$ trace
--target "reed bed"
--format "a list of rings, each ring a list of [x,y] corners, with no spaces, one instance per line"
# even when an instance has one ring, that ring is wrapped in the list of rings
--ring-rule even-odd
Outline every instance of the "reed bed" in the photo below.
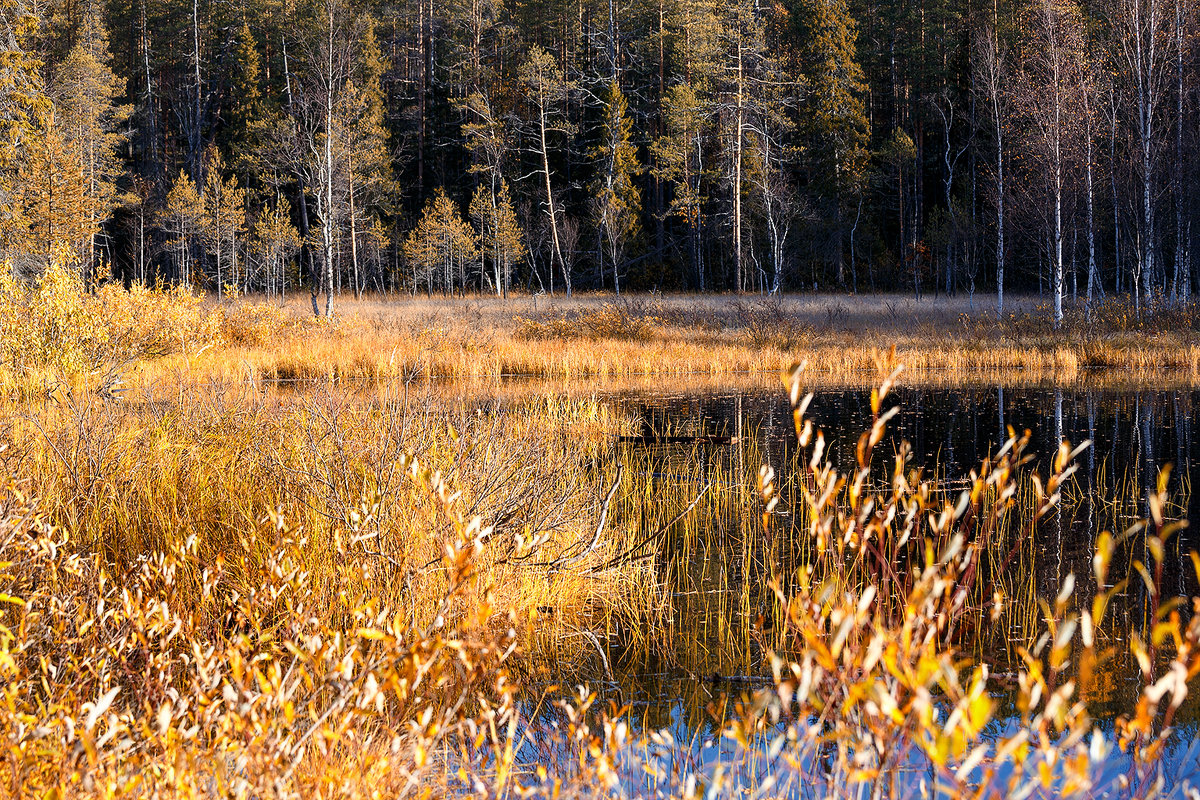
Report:
[[[871,421],[840,469],[807,411],[826,368],[785,374],[796,440],[778,463],[748,435],[720,450],[705,430],[656,431],[686,442],[670,455],[621,443],[645,427],[593,399],[542,393],[515,404],[456,396],[415,378],[440,372],[419,365],[490,363],[495,351],[395,321],[314,323],[263,305],[197,311],[203,334],[169,343],[145,338],[129,313],[86,341],[84,362],[6,362],[0,493],[0,788],[13,797],[696,797],[1072,797],[1148,797],[1191,792],[1200,753],[1181,733],[1197,719],[1195,679],[1200,672],[1200,598],[1172,597],[1165,578],[1182,563],[1200,579],[1200,556],[1178,553],[1179,507],[1164,473],[1150,489],[1104,473],[1091,493],[1075,479],[1079,448],[1063,442],[1043,475],[1033,474],[1028,435],[1014,430],[962,487],[913,467],[906,450],[876,452],[896,411],[888,404],[898,372],[877,349],[871,363],[886,375],[871,395]],[[682,742],[584,687],[565,692],[545,684],[545,675],[577,676],[596,653],[612,681],[605,642],[699,669],[763,677],[709,704],[707,744]],[[554,316],[494,336],[488,347],[521,347],[530,363],[550,363],[571,346],[569,377],[633,352],[684,321],[649,322],[601,304],[588,337],[558,333]],[[1066,574],[1046,593],[1038,585],[1040,531],[1088,510],[1113,524],[1094,539],[1087,575]],[[325,378],[293,387],[267,380],[290,357]],[[7,316],[11,336],[48,331],[46,315]],[[748,322],[736,336],[767,337],[770,325],[739,309]],[[19,296],[27,309],[46,311],[53,289]],[[773,359],[771,345],[745,341],[729,351]],[[139,303],[196,305],[148,292]],[[363,385],[344,379],[383,363]],[[1104,704],[1114,712],[1109,723],[1092,716]],[[692,341],[676,352],[713,353]]]
[[[39,499],[39,512],[81,548],[125,569],[147,553],[169,551],[191,538],[202,561],[221,564],[231,592],[247,592],[256,585],[277,539],[275,518],[304,535],[308,581],[326,602],[351,585],[396,608],[406,607],[410,624],[426,623],[444,587],[435,569],[448,536],[437,505],[407,474],[414,463],[438,475],[449,493],[461,496],[464,513],[487,520],[495,535],[477,565],[498,587],[505,605],[526,617],[550,606],[564,626],[604,625],[603,617],[627,607],[654,608],[653,585],[644,566],[634,564],[599,581],[583,580],[563,563],[584,567],[606,560],[620,544],[614,528],[595,529],[599,499],[591,489],[609,479],[600,455],[622,423],[599,405],[545,401],[514,410],[490,406],[439,407],[423,396],[382,390],[356,394],[330,389],[299,394],[268,392],[237,386],[227,389],[182,389],[171,402],[119,403],[93,397],[30,405],[9,404],[1,433],[0,469],[21,479],[22,491]]]

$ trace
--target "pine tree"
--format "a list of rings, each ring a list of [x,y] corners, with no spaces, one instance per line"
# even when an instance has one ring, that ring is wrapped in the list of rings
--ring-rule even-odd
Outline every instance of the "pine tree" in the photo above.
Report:
[[[377,288],[382,291],[395,288],[389,280],[387,265],[389,258],[389,249],[391,245],[391,238],[386,227],[378,216],[372,216],[363,229],[361,240],[361,257],[368,273],[368,281],[373,275]]]
[[[465,290],[467,263],[473,263],[478,257],[478,240],[473,230],[462,218],[458,207],[440,187],[428,203],[417,226],[406,239],[403,245],[404,255],[413,271],[414,281],[425,280],[430,291],[440,275],[442,290],[448,294],[454,291],[456,285]]]
[[[467,119],[461,129],[464,141],[472,162],[469,171],[473,174],[480,174],[495,188],[503,172],[503,164],[510,147],[509,132],[505,123],[486,94],[474,91],[462,104],[462,109]]]
[[[747,134],[754,119],[763,108],[759,91],[763,84],[761,77],[767,54],[764,18],[765,10],[754,0],[733,0],[722,7],[721,22],[724,67],[717,88],[718,101],[714,110],[717,119],[721,158],[724,168],[724,186],[727,193],[729,225],[731,229],[734,269],[733,290],[740,293],[745,287],[745,258],[750,239],[746,232],[744,203],[747,187]]]
[[[238,258],[242,237],[245,231],[245,191],[239,187],[235,177],[223,178],[224,165],[219,156],[214,155],[210,160],[206,170],[206,183],[203,198],[204,212],[201,224],[201,233],[206,249],[215,258],[216,270],[215,278],[218,299],[222,299],[231,287],[236,292],[239,286]],[[224,272],[227,265],[230,272]]]
[[[358,40],[355,77],[347,82],[336,111],[334,137],[338,145],[336,160],[345,185],[352,277],[356,296],[360,296],[365,287],[359,252],[359,236],[372,209],[384,208],[393,192],[390,154],[384,116],[385,111],[382,90],[383,61],[371,22],[364,20],[364,28]]]
[[[181,170],[166,198],[165,206],[160,216],[160,223],[168,235],[168,241],[176,266],[176,280],[185,285],[193,285],[193,264],[197,241],[206,224],[203,200],[187,172]]]
[[[623,266],[623,254],[628,241],[637,233],[641,207],[641,193],[634,180],[641,170],[632,136],[633,123],[625,97],[617,81],[613,80],[609,85],[599,143],[591,152],[596,173],[593,185],[593,215],[605,242],[609,264],[612,268],[614,290],[620,295],[620,273]]]
[[[268,297],[285,298],[288,280],[287,266],[301,246],[301,240],[298,232],[292,224],[286,202],[277,197],[274,203],[265,205],[254,226],[252,241],[252,248],[263,274],[263,287]]]

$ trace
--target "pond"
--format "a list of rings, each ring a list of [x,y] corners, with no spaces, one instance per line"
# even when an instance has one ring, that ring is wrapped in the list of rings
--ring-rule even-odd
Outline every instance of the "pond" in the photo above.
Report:
[[[996,386],[991,388],[899,388],[884,403],[900,407],[876,453],[884,470],[903,440],[911,444],[911,465],[951,487],[962,487],[983,459],[1008,438],[1008,426],[1030,433],[1033,468],[1045,476],[1059,441],[1091,442],[1058,510],[1043,520],[1014,570],[1010,591],[1036,611],[1036,597],[1053,598],[1069,572],[1077,577],[1076,603],[1089,602],[1097,589],[1091,567],[1095,539],[1102,529],[1118,532],[1147,513],[1146,495],[1169,465],[1170,517],[1199,519],[1200,501],[1191,491],[1193,470],[1200,469],[1200,436],[1193,429],[1192,410],[1200,407],[1200,391],[1120,391]],[[692,537],[667,543],[688,552],[658,562],[671,589],[671,609],[665,634],[647,637],[615,629],[606,638],[579,634],[580,654],[565,669],[549,671],[542,685],[568,687],[585,683],[598,694],[598,706],[628,707],[627,719],[636,731],[670,730],[674,744],[653,757],[694,766],[719,762],[728,743],[715,738],[726,700],[771,683],[766,648],[757,630],[771,601],[763,573],[754,569],[761,553],[751,515],[717,514],[689,522]],[[771,463],[786,486],[796,466],[796,437],[786,393],[767,382],[730,389],[602,388],[597,397],[638,420],[639,432],[617,445],[613,453],[629,471],[614,513],[636,530],[646,496],[676,497],[676,506],[722,480],[740,501],[752,506],[759,463]],[[1110,734],[1117,714],[1131,709],[1141,688],[1139,671],[1120,642],[1150,614],[1147,594],[1135,579],[1114,601],[1109,630],[1117,655],[1086,700],[1090,712]],[[869,390],[818,390],[807,416],[824,431],[831,459],[843,472],[854,468],[857,437],[872,423]],[[992,628],[979,631],[966,647],[1000,668],[1016,663],[1015,647],[1031,640],[1031,628],[1004,617]],[[1173,540],[1163,579],[1164,591],[1190,597],[1200,591],[1187,553],[1200,547],[1200,530],[1186,530]],[[1193,697],[1183,706],[1169,764],[1180,775],[1200,775],[1195,740],[1200,713]],[[1130,538],[1113,569],[1118,578],[1132,574],[1132,561],[1144,557],[1141,537]],[[534,724],[561,728],[565,721],[551,701],[568,690],[558,689],[538,706]],[[1017,721],[1011,696],[1000,689],[1000,729]],[[535,745],[547,738],[536,735],[524,755],[531,765],[552,757]],[[915,781],[922,775],[921,765],[912,765]]]

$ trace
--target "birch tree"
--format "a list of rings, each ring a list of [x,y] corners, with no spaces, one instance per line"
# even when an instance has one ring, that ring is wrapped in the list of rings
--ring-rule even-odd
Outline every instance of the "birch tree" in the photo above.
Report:
[[[544,191],[543,200],[550,233],[551,257],[550,270],[557,264],[563,277],[567,296],[572,294],[571,272],[566,266],[560,233],[560,213],[556,206],[550,162],[552,141],[556,134],[570,135],[576,128],[568,121],[560,108],[574,86],[565,79],[554,57],[536,45],[519,70],[519,77],[533,116],[532,124],[534,141],[533,150],[539,162],[538,174],[542,177]]]
[[[1080,10],[1071,0],[1037,0],[1032,10],[1032,27],[1022,65],[1021,83],[1018,96],[1023,117],[1029,124],[1031,145],[1035,148],[1050,195],[1051,280],[1053,297],[1053,320],[1056,328],[1063,322],[1064,259],[1063,254],[1063,204],[1066,182],[1073,158],[1077,157],[1081,131],[1079,120],[1082,113],[1080,98],[1081,67],[1084,59],[1085,45]]]
[[[1137,173],[1141,183],[1138,240],[1135,255],[1134,297],[1135,307],[1140,315],[1142,298],[1149,299],[1156,270],[1157,228],[1157,193],[1155,173],[1162,143],[1162,120],[1160,114],[1168,81],[1169,58],[1166,46],[1168,42],[1167,19],[1163,7],[1164,0],[1117,0],[1114,10],[1127,85],[1128,101],[1134,117],[1134,131],[1138,150]]]

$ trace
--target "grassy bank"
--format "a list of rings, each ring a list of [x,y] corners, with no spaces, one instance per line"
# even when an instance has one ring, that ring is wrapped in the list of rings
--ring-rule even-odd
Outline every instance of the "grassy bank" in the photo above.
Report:
[[[673,377],[776,373],[798,360],[808,360],[812,380],[827,385],[868,384],[878,379],[881,354],[894,348],[910,382],[940,383],[969,381],[1026,385],[1048,382],[1195,384],[1200,378],[1200,342],[1193,308],[1163,310],[1139,322],[1125,305],[1113,303],[1098,308],[1089,323],[1080,308],[1071,313],[1063,330],[1053,330],[1045,313],[1028,300],[1009,304],[1016,310],[997,322],[989,298],[914,300],[902,297],[803,296],[793,297],[586,296],[572,299],[554,298],[341,299],[333,324],[311,321],[303,300],[289,302],[281,319],[243,306],[226,312],[243,333],[229,337],[229,350],[162,364],[165,370],[191,369],[230,380],[373,379],[412,376],[479,380],[513,376],[561,380],[648,376]]]

